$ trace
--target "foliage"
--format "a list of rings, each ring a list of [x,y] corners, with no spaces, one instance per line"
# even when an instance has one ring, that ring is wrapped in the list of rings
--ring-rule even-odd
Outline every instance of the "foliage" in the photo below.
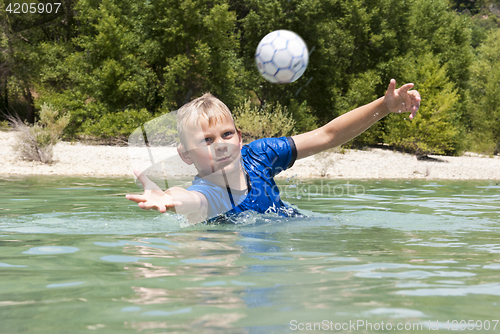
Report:
[[[477,15],[471,18],[471,47],[476,48],[479,46],[485,41],[489,34],[493,30],[500,28],[500,19],[496,16],[486,12],[482,15]]]
[[[5,131],[10,130],[10,126],[8,121],[6,120],[2,121],[0,121],[0,131]]]
[[[307,100],[300,103],[296,100],[292,99],[288,108],[289,113],[292,118],[294,122],[294,133],[302,133],[316,129],[318,126],[318,122],[317,118],[313,113],[312,108],[307,105]]]
[[[253,62],[254,47],[264,35],[273,30],[282,28],[295,31],[304,39],[311,53],[308,68],[302,78],[289,85],[274,85],[266,82],[254,72],[255,81],[259,83],[252,86],[262,102],[278,101],[284,105],[288,105],[290,100],[306,101],[322,124],[341,114],[341,99],[347,92],[354,78],[401,53],[401,48],[406,49],[409,44],[406,31],[401,28],[407,25],[407,16],[397,13],[408,13],[411,2],[384,0],[363,1],[359,0],[347,1],[333,1],[311,0],[299,1],[271,0],[256,0],[250,2],[248,15],[243,19],[243,30],[244,60],[248,71],[255,66]],[[381,87],[376,87],[377,95],[381,94]],[[383,17],[391,17],[391,20],[384,20]]]
[[[15,128],[19,133],[18,141],[14,148],[18,153],[22,159],[33,161],[40,161],[49,164],[53,163],[53,148],[60,140],[63,132],[69,121],[69,115],[65,114],[63,115],[56,109],[49,105],[45,104],[41,106],[40,115],[40,121],[31,126],[23,122],[19,117],[7,116]]]
[[[447,1],[439,0],[415,0],[415,4],[412,8],[409,19],[409,26],[414,44],[409,51],[418,57],[425,57],[430,52],[439,62],[441,66],[446,65],[446,74],[459,90],[465,89],[469,79],[469,66],[472,60],[472,51],[470,45],[469,27],[467,18],[456,14],[449,10]]]
[[[377,95],[375,92],[376,87],[380,84],[381,80],[378,74],[374,71],[367,71],[358,75],[353,79],[350,87],[346,94],[339,99],[339,104],[338,104],[342,114],[361,106],[369,103],[377,99]],[[356,146],[369,145],[375,145],[382,141],[383,134],[382,127],[382,123],[378,122],[369,129],[353,140],[349,145],[352,144]]]
[[[82,125],[81,129],[82,131],[78,133],[81,136],[87,136],[91,138],[101,138],[106,139],[115,138],[124,140],[136,129],[151,119],[152,115],[145,109],[139,110],[126,110],[122,112],[118,112],[105,114],[100,118],[95,120],[91,119],[86,120]]]
[[[470,107],[472,111],[473,127],[468,137],[470,146],[473,150],[485,153],[498,153],[500,146],[500,40],[500,30],[496,30],[490,35],[482,46],[478,48],[478,55],[472,67],[472,72],[473,78],[471,88],[471,103]]]
[[[500,4],[500,1],[496,0],[473,0],[475,1],[467,0],[450,0],[450,8],[457,11],[463,12],[467,12],[473,14],[478,14],[483,8],[488,7],[492,5],[496,5]]]
[[[386,119],[385,126],[384,142],[388,144],[424,155],[432,153],[437,154],[456,153],[461,147],[458,107],[459,97],[455,86],[446,75],[446,66],[440,66],[437,60],[430,53],[423,57],[405,60],[412,64],[405,75],[409,82],[419,82],[417,89],[425,98],[420,107],[418,116],[411,121],[407,119],[407,115],[392,114]]]
[[[248,142],[256,139],[268,137],[279,137],[294,134],[293,130],[294,128],[295,122],[289,113],[287,108],[278,103],[273,105],[269,104],[262,107],[252,105],[249,99],[242,104],[236,107],[234,114],[236,127],[241,131],[244,141]]]
[[[126,137],[139,122],[147,122],[157,115],[178,109],[181,105],[209,91],[226,103],[230,109],[245,109],[245,100],[256,97],[252,101],[266,110],[282,108],[294,121],[295,133],[309,131],[344,113],[383,95],[391,77],[401,84],[410,80],[415,82],[417,90],[424,88],[422,110],[410,127],[396,115],[382,120],[352,142],[356,145],[372,145],[388,140],[396,145],[425,152],[459,152],[463,147],[463,137],[467,132],[469,144],[481,140],[488,151],[496,142],[494,96],[498,95],[494,83],[497,63],[484,59],[485,45],[492,45],[492,38],[500,28],[500,2],[496,0],[467,1],[461,0],[154,0],[143,1],[122,0],[63,0],[58,14],[11,14],[0,11],[0,109],[10,111],[14,110],[32,124],[43,103],[47,103],[72,116],[64,135],[75,138],[80,135],[104,138]],[[255,69],[254,54],[256,46],[263,36],[275,29],[292,29],[306,41],[310,52],[309,66],[303,76],[294,83],[283,85],[270,84]],[[266,112],[248,107],[258,117],[265,117]],[[440,76],[435,80],[423,75],[426,71]],[[434,80],[437,87],[417,80]],[[443,144],[436,143],[442,134],[446,138]],[[411,134],[404,143],[403,138],[407,129]],[[250,113],[243,113],[251,127]],[[402,129],[396,131],[397,119],[401,122]],[[454,110],[449,118],[439,116]],[[0,7],[5,8],[6,0],[0,0]],[[446,108],[437,107],[441,102]]]
[[[151,117],[140,116],[147,120],[162,110],[174,110],[195,97],[209,90],[220,98],[230,107],[244,100],[242,79],[244,72],[238,54],[239,46],[238,35],[234,28],[236,21],[235,13],[228,10],[227,1],[185,0],[181,1],[161,0],[143,2],[110,0],[103,1],[81,0],[74,4],[79,26],[70,42],[44,42],[39,45],[38,53],[44,61],[39,64],[40,79],[36,86],[41,95],[40,100],[52,103],[63,109],[71,111],[72,119],[68,134],[74,136],[80,133],[101,133],[106,136],[121,132],[113,131],[98,131],[92,124],[102,122],[101,117],[111,122],[114,113],[120,114],[115,118],[121,123],[123,113],[130,110],[148,111]]]
[[[4,10],[11,1],[5,0],[0,0],[0,21],[1,33],[0,50],[2,54],[2,64],[0,72],[0,106],[5,110],[12,111],[12,100],[23,99],[24,103],[15,100],[15,105],[24,105],[25,110],[15,112],[24,116],[28,122],[35,123],[35,111],[34,104],[37,96],[35,88],[41,75],[41,71],[45,59],[40,56],[40,47],[45,43],[51,43],[63,44],[68,42],[76,31],[75,27],[74,12],[72,7],[74,0],[61,0],[61,5],[58,12],[46,13],[10,13]],[[35,0],[35,4],[40,2]]]

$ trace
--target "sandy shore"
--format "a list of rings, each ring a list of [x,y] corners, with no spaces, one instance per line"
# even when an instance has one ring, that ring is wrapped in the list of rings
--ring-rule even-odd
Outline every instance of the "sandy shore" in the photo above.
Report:
[[[296,161],[292,168],[278,175],[282,177],[313,178],[370,179],[441,179],[464,180],[500,180],[500,156],[488,157],[472,154],[466,154],[460,157],[432,156],[433,160],[419,160],[413,155],[377,148],[365,150],[347,150],[343,153],[331,151],[322,153],[312,157]],[[50,165],[20,160],[12,148],[16,140],[17,133],[13,131],[0,131],[0,175],[70,175],[93,176],[131,176],[133,168],[144,169],[151,165],[151,154],[155,161],[165,160],[154,167],[158,172],[177,177],[190,177],[196,175],[196,170],[191,166],[185,165],[177,156],[175,148],[165,148],[155,152],[148,152],[140,149],[132,151],[127,147],[84,145],[80,143],[60,142],[54,148],[54,163]]]

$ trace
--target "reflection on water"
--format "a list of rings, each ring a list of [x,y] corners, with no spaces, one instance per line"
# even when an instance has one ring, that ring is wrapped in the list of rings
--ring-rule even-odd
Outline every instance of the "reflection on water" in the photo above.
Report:
[[[254,333],[289,332],[293,323],[319,323],[325,320],[342,323],[361,319],[366,322],[416,323],[428,328],[429,321],[445,321],[455,319],[496,320],[500,311],[500,232],[500,186],[493,182],[351,181],[349,186],[365,190],[361,193],[340,196],[320,192],[319,181],[282,182],[281,187],[293,189],[286,200],[306,213],[307,218],[284,218],[271,215],[245,214],[233,225],[189,226],[179,217],[142,211],[123,197],[125,193],[138,190],[130,179],[38,178],[1,179],[0,218],[0,264],[2,291],[0,295],[0,326],[3,332],[42,332],[59,333],[93,331],[124,333],[203,332]],[[329,180],[330,185],[347,187],[346,181]]]

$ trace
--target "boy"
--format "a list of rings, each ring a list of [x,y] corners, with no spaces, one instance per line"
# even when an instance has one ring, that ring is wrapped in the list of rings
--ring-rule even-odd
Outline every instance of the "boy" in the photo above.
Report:
[[[294,161],[340,145],[350,140],[363,132],[376,122],[391,112],[411,112],[409,119],[413,119],[420,105],[421,98],[418,92],[410,89],[414,85],[410,83],[396,89],[396,81],[392,79],[384,96],[368,104],[340,116],[316,130],[290,137],[259,139],[243,147],[240,132],[236,129],[229,109],[220,101],[208,93],[203,96],[181,107],[178,112],[178,129],[181,141],[177,150],[182,160],[188,164],[194,164],[198,172],[192,186],[187,189],[173,187],[164,192],[145,176],[138,171],[134,171],[146,190],[143,195],[126,195],[126,198],[135,202],[144,210],[154,209],[161,212],[174,211],[185,216],[193,224],[225,214],[230,216],[248,210],[264,213],[274,212],[281,216],[300,216],[298,212],[281,201],[278,190],[273,178],[279,172],[292,166]]]

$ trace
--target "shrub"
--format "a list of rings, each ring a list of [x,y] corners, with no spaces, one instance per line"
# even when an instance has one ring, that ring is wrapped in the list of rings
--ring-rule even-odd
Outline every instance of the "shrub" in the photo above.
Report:
[[[9,122],[8,120],[3,120],[5,121],[0,121],[0,131],[6,131],[10,129]]]
[[[378,73],[372,70],[365,71],[367,72],[354,75],[349,84],[350,87],[345,95],[339,97],[338,104],[337,104],[341,114],[343,114],[357,108],[367,104],[377,99],[376,88],[381,82],[381,79]],[[345,147],[356,146],[375,145],[379,143],[383,137],[383,127],[382,122],[377,122],[364,132],[348,143],[342,145]]]
[[[471,68],[472,75],[470,92],[471,92],[470,116],[472,127],[471,131],[468,135],[468,149],[478,152],[489,154],[498,154],[500,147],[500,40],[500,29],[491,33],[485,41],[478,49],[478,54]]]
[[[408,71],[405,75],[406,82],[414,82],[419,84],[415,87],[424,99],[416,116],[412,121],[408,121],[408,114],[391,114],[386,118],[384,140],[387,144],[407,150],[420,155],[433,154],[456,154],[462,144],[461,135],[462,130],[460,126],[459,101],[457,90],[446,74],[446,66],[440,66],[436,58],[428,52],[412,65],[411,55],[408,61]]]
[[[98,118],[101,114],[96,113],[104,108],[96,108],[94,103],[85,103],[92,100],[89,97],[84,95],[73,89],[58,93],[50,91],[43,91],[39,98],[35,100],[35,106],[40,109],[43,104],[48,104],[62,111],[70,111],[70,121],[64,132],[64,136],[70,138],[75,138],[78,132],[81,131],[82,124],[89,118]]]
[[[297,133],[302,133],[314,130],[318,128],[318,120],[316,116],[314,116],[312,109],[307,105],[307,101],[300,103],[292,99],[288,108],[288,110],[292,117],[295,122],[294,131]]]
[[[53,146],[60,141],[62,133],[69,122],[69,114],[61,115],[59,111],[49,105],[45,104],[41,106],[40,115],[40,120],[32,126],[25,123],[17,116],[7,116],[16,130],[20,132],[19,138],[14,148],[22,159],[32,161],[40,161],[50,165],[53,161]]]
[[[77,134],[96,139],[104,139],[108,140],[111,139],[126,140],[132,132],[145,123],[152,119],[153,116],[145,109],[139,110],[128,110],[112,113],[107,113],[103,115],[98,119],[88,119],[82,124],[81,131]]]
[[[248,142],[256,139],[268,137],[279,137],[294,134],[294,128],[295,122],[289,113],[287,108],[278,103],[274,104],[267,104],[260,108],[257,106],[251,104],[250,100],[247,101],[235,108],[235,119],[236,127],[241,130],[244,142]]]

